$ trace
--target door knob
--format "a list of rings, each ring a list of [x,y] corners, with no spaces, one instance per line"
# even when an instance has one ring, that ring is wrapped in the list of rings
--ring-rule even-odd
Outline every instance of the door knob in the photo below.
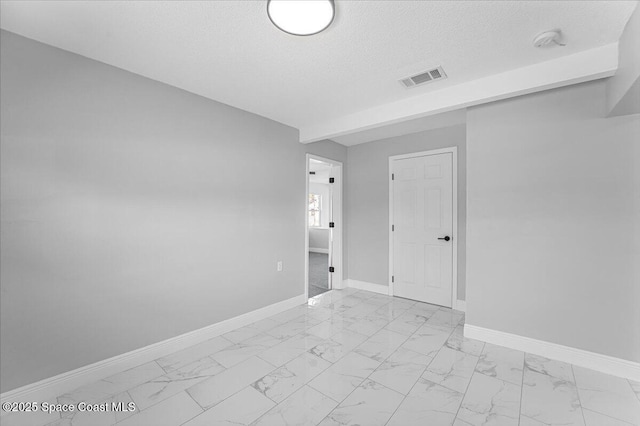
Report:
[[[444,236],[446,237],[438,238],[438,240],[450,241],[451,238],[448,236]]]

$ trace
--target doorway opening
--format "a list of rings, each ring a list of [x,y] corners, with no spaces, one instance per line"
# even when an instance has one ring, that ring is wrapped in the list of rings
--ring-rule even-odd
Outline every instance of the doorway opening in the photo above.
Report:
[[[342,218],[342,163],[334,160],[307,154],[307,174],[305,237],[305,293],[308,299],[330,290],[342,288],[342,231],[343,227]]]

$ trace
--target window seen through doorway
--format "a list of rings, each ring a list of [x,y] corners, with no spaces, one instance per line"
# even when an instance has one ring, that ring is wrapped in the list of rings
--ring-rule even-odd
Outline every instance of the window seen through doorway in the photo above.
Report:
[[[321,220],[320,216],[321,212],[321,205],[322,199],[321,195],[317,194],[309,194],[309,205],[308,209],[309,219],[309,227],[321,227]]]

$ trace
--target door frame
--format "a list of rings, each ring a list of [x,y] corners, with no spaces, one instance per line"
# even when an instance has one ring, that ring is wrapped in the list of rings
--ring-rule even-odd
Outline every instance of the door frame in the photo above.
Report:
[[[309,280],[309,233],[308,212],[310,159],[313,159],[328,163],[335,167],[334,177],[337,181],[332,188],[333,217],[335,225],[333,229],[334,235],[333,246],[330,246],[330,259],[333,258],[333,265],[335,269],[332,281],[332,289],[340,289],[344,288],[343,249],[343,231],[344,227],[343,202],[344,176],[343,169],[343,163],[339,161],[307,153],[305,162],[306,168],[305,183],[306,181],[304,219],[305,231],[304,290],[305,299],[309,298],[308,290]]]
[[[389,234],[389,272],[388,276],[389,294],[394,296],[394,285],[393,281],[394,269],[394,259],[393,255],[394,251],[393,243],[394,241],[392,227],[394,222],[393,213],[394,187],[392,178],[393,168],[393,161],[397,160],[449,153],[452,153],[452,188],[453,192],[452,197],[452,234],[452,296],[451,309],[458,309],[459,307],[457,296],[458,292],[458,273],[457,269],[458,261],[458,202],[457,198],[458,190],[458,170],[457,146],[453,146],[440,149],[436,149],[406,154],[391,156],[389,158],[388,176],[389,184],[389,222],[388,226]]]

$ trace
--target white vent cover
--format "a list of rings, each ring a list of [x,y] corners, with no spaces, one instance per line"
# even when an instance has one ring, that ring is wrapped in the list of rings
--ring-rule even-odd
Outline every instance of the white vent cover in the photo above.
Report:
[[[400,80],[400,82],[404,87],[408,88],[447,78],[447,77],[442,67],[440,67]]]

